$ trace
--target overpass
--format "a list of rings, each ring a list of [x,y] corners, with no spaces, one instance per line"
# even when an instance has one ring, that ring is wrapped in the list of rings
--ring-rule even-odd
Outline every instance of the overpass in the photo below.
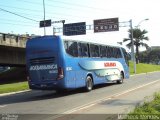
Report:
[[[10,34],[8,34],[0,33],[0,66],[25,66],[25,49],[27,38],[26,36],[21,36]]]

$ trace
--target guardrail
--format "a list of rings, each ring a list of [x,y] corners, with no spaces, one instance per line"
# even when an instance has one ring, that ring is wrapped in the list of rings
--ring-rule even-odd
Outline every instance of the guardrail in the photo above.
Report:
[[[7,46],[18,47],[25,48],[26,46],[26,42],[28,38],[23,36],[19,36],[12,34],[8,34],[0,33],[0,45]]]

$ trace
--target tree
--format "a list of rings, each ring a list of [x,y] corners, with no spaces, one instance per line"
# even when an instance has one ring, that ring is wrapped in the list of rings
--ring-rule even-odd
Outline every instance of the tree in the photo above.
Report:
[[[139,47],[141,46],[146,47],[146,50],[149,46],[145,43],[143,42],[144,40],[147,41],[150,39],[146,36],[144,35],[149,32],[145,30],[143,30],[141,31],[140,29],[136,28],[134,29],[133,30],[133,41],[134,45],[136,48],[136,56],[137,60],[136,58],[136,63],[138,63],[139,57]],[[131,29],[128,30],[129,34],[129,38],[124,38],[123,42],[128,42],[129,40],[129,42],[126,46],[130,49],[132,45],[131,40]]]
[[[150,63],[149,55],[150,51],[148,50],[144,51],[143,51],[139,53],[139,61],[142,63]]]
[[[139,58],[140,62],[145,63],[158,64],[160,63],[160,49],[159,48],[153,49],[151,48],[145,51],[141,52],[140,51],[139,57],[140,55],[140,60]]]
[[[154,49],[153,51],[152,49],[148,55],[150,62],[151,63],[158,64],[158,63],[160,60],[160,49]]]

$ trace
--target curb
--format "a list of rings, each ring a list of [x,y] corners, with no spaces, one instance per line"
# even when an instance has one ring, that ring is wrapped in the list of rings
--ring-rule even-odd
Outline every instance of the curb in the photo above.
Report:
[[[31,91],[32,90],[25,90],[23,91],[19,91],[15,92],[5,93],[0,94],[0,97],[5,96],[17,94],[23,93]]]
[[[129,76],[131,77],[139,75],[142,75],[150,73],[155,73],[160,72],[160,71],[154,71],[152,72],[147,72],[145,73],[133,74]]]

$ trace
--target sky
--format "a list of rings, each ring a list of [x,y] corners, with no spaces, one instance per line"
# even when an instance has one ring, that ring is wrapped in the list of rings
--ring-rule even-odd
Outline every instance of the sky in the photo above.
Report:
[[[149,42],[145,42],[150,46],[160,46],[160,38],[159,31],[160,25],[159,20],[160,22],[160,15],[157,13],[160,11],[159,2],[158,0],[64,0],[44,0],[45,6],[45,19],[51,19],[52,21],[56,21],[65,20],[65,24],[81,22],[86,22],[86,25],[93,25],[93,20],[101,19],[118,18],[120,23],[119,31],[109,32],[96,33],[92,30],[87,30],[86,35],[70,36],[66,37],[60,32],[55,35],[62,35],[62,38],[82,40],[83,41],[98,42],[106,44],[117,44],[117,42],[122,42],[124,38],[128,38],[128,29],[130,29],[130,21],[132,18],[132,24],[134,29],[138,24],[141,30],[146,30],[149,32],[145,35],[149,37]],[[44,35],[44,29],[39,27],[39,21],[44,20],[44,15],[43,0],[0,0],[0,33],[27,34]],[[53,35],[53,27],[60,28],[62,27],[62,23],[56,23],[49,27],[46,28],[46,35]],[[144,20],[148,18],[150,20]]]

